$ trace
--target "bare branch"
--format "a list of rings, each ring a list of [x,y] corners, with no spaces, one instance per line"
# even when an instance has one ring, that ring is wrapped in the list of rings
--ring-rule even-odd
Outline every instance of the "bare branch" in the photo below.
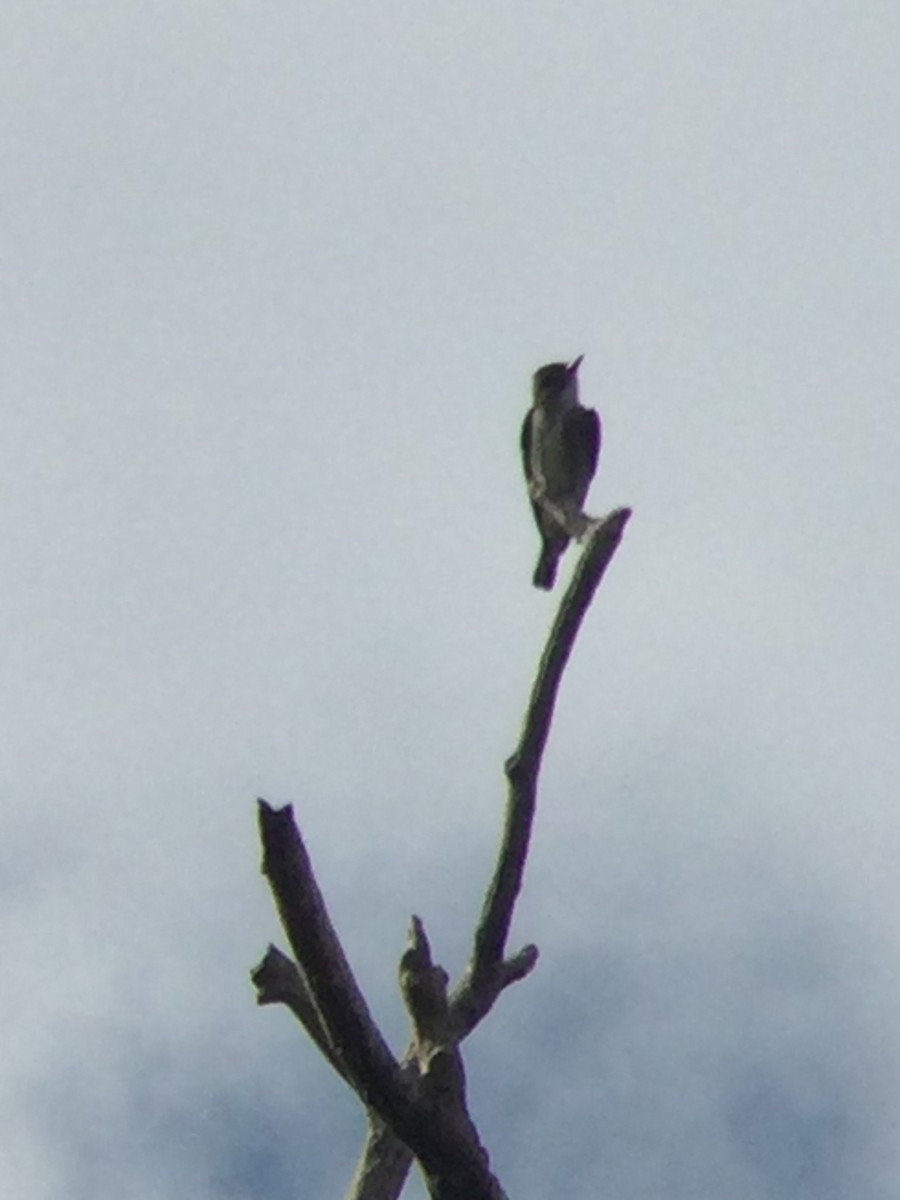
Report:
[[[584,525],[568,527],[587,543],[549,635],[528,705],[519,744],[505,765],[508,793],[502,841],[465,972],[448,1000],[446,973],[433,963],[423,924],[413,917],[409,947],[401,961],[401,987],[413,1024],[413,1042],[401,1066],[395,1061],[370,1015],[330,922],[290,807],[276,811],[260,800],[264,865],[300,969],[272,947],[254,974],[261,1004],[283,1002],[290,1007],[334,1067],[358,1093],[367,1110],[370,1131],[345,1200],[397,1200],[414,1156],[423,1170],[432,1200],[504,1200],[466,1108],[464,1071],[458,1045],[490,1010],[502,990],[534,969],[539,951],[531,945],[504,959],[515,902],[521,887],[535,809],[538,777],[562,676],[586,611],[620,541],[631,511],[621,508],[597,523],[582,515]]]
[[[390,1052],[370,1014],[329,919],[290,805],[277,810],[259,801],[260,830],[263,844],[263,872],[268,878],[285,929],[328,1042],[344,1065],[344,1074],[362,1101],[409,1147],[420,1164],[433,1200],[504,1200],[502,1189],[490,1170],[488,1157],[465,1108],[461,1059],[453,1037],[429,1051],[426,1071],[418,1077],[418,1087],[411,1070],[403,1071]],[[430,982],[420,990],[433,1002],[433,1012],[426,1020],[436,1030],[435,1016],[444,1005],[444,1027],[451,1025],[446,1015],[446,974],[432,966],[423,928],[414,929],[415,967],[430,972]]]
[[[413,1030],[412,1052],[422,1074],[427,1073],[431,1056],[452,1041],[452,1028],[447,1000],[448,974],[440,967],[433,964],[429,942],[421,919],[413,915],[411,921],[409,947],[401,959],[399,977],[401,993],[409,1013]]]
[[[396,1134],[369,1110],[369,1127],[364,1145],[350,1184],[343,1200],[397,1200],[403,1190],[414,1156],[407,1146],[398,1138]]]
[[[490,1170],[488,1157],[467,1110],[464,1066],[448,1005],[446,970],[433,962],[430,945],[421,919],[412,917],[408,947],[400,961],[400,986],[413,1026],[412,1058],[418,1070],[420,1111],[424,1119],[407,1142],[414,1149],[434,1200],[472,1200],[475,1196],[488,1200],[502,1200],[502,1189]]]
[[[473,980],[492,970],[502,961],[516,900],[521,887],[535,809],[538,776],[562,676],[583,619],[598,586],[618,546],[632,510],[625,508],[616,510],[594,526],[553,624],[533,687],[519,744],[505,765],[509,788],[502,840],[495,869],[475,935],[470,974]]]
[[[368,1129],[365,1142],[352,1179],[345,1195],[345,1200],[398,1200],[415,1157],[409,1149],[372,1109],[366,1108]],[[251,979],[257,990],[257,1004],[262,1005],[281,1003],[290,1009],[335,1071],[352,1087],[336,1050],[332,1048],[310,993],[296,964],[276,947],[270,945],[262,961],[251,973]],[[411,1050],[406,1057],[412,1067]]]
[[[297,965],[276,947],[270,944],[263,959],[251,973],[251,979],[257,989],[257,1002],[260,1006],[278,1003],[284,1004],[292,1011],[331,1066],[349,1083],[345,1069],[336,1050],[331,1044],[329,1038],[309,989]]]
[[[263,872],[269,880],[286,933],[331,1047],[338,1047],[345,1074],[366,1104],[371,1104],[386,1121],[395,1127],[410,1116],[411,1098],[400,1069],[370,1013],[332,925],[290,805],[278,810],[259,800],[259,820],[263,851]]]

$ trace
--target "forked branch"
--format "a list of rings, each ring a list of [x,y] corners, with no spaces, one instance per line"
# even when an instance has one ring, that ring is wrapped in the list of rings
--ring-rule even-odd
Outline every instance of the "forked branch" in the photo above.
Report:
[[[446,972],[433,962],[423,924],[414,917],[407,950],[401,961],[401,989],[412,1022],[413,1040],[401,1064],[394,1058],[370,1013],[330,921],[290,806],[277,811],[261,800],[259,810],[263,865],[297,963],[272,947],[253,974],[260,1004],[283,1003],[289,1007],[338,1073],[355,1090],[366,1109],[369,1126],[366,1144],[345,1200],[397,1200],[414,1157],[418,1159],[433,1200],[504,1200],[466,1107],[464,1070],[458,1045],[492,1008],[502,990],[533,970],[539,951],[530,945],[505,958],[515,903],[521,888],[535,810],[539,774],[561,680],[585,614],[620,541],[631,512],[620,508],[589,529],[583,553],[561,604],[541,658],[518,745],[505,764],[508,789],[501,845],[475,933],[469,961],[458,983],[448,996]]]

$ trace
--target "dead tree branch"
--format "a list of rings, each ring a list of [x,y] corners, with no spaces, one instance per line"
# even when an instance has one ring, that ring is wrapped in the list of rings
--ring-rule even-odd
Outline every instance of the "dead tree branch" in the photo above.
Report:
[[[632,510],[625,508],[616,510],[594,526],[570,584],[562,600],[538,667],[518,745],[505,764],[508,792],[501,845],[475,934],[470,961],[453,996],[459,1036],[464,1036],[485,1015],[503,987],[528,973],[537,960],[538,948],[528,945],[507,961],[504,956],[516,900],[521,888],[536,804],[538,778],[562,676],[586,612],[623,535]]]
[[[330,920],[290,805],[277,810],[261,800],[258,809],[263,852],[263,873],[267,876],[307,994],[316,1014],[310,1023],[324,1033],[330,1062],[334,1056],[343,1066],[342,1073],[365,1105],[404,1142],[420,1164],[433,1200],[505,1200],[499,1184],[490,1171],[488,1156],[466,1111],[460,1058],[447,1013],[445,973],[431,964],[430,950],[420,923],[414,926],[413,944],[403,959],[404,990],[417,1036],[424,1034],[427,1053],[423,1059],[415,1058],[416,1071],[403,1070],[391,1053],[369,1011]]]
[[[532,944],[505,958],[515,903],[521,888],[535,810],[538,778],[562,676],[587,609],[622,537],[631,510],[619,509],[587,530],[585,549],[561,604],[541,659],[518,745],[505,764],[508,792],[501,845],[474,936],[470,959],[455,988],[448,994],[446,972],[434,962],[422,921],[413,917],[409,945],[400,962],[400,985],[413,1028],[412,1042],[401,1064],[394,1058],[372,1017],[333,928],[290,806],[277,810],[259,801],[263,864],[296,964],[272,946],[252,975],[260,1004],[283,1003],[292,1011],[334,1069],[355,1090],[366,1109],[369,1127],[365,1145],[345,1200],[397,1200],[414,1157],[420,1163],[432,1200],[505,1200],[466,1106],[464,1069],[459,1044],[492,1008],[502,990],[532,971],[539,953]]]
[[[389,1124],[402,1123],[410,1116],[410,1098],[399,1066],[374,1021],[333,928],[301,836],[293,818],[292,806],[276,810],[260,799],[259,817],[263,854],[263,870],[273,892],[281,920],[331,1051],[343,1064],[343,1073],[365,1102],[375,1108]]]

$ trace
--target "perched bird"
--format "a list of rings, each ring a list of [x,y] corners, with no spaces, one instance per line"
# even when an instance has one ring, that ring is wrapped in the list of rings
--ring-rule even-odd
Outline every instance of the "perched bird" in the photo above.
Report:
[[[521,434],[521,445],[524,469],[535,519],[543,544],[533,578],[534,586],[548,590],[553,587],[559,559],[573,536],[582,534],[587,526],[583,505],[597,465],[601,440],[600,420],[596,412],[581,405],[578,399],[578,370],[583,358],[583,354],[570,364],[553,363],[540,367],[533,375],[533,403],[525,418]]]

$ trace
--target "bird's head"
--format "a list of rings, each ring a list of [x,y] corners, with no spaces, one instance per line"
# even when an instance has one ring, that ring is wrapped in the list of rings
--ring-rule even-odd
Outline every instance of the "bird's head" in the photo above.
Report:
[[[535,405],[575,404],[578,398],[578,384],[577,373],[584,356],[580,355],[570,364],[559,362],[551,363],[536,369],[533,378],[533,400]]]

